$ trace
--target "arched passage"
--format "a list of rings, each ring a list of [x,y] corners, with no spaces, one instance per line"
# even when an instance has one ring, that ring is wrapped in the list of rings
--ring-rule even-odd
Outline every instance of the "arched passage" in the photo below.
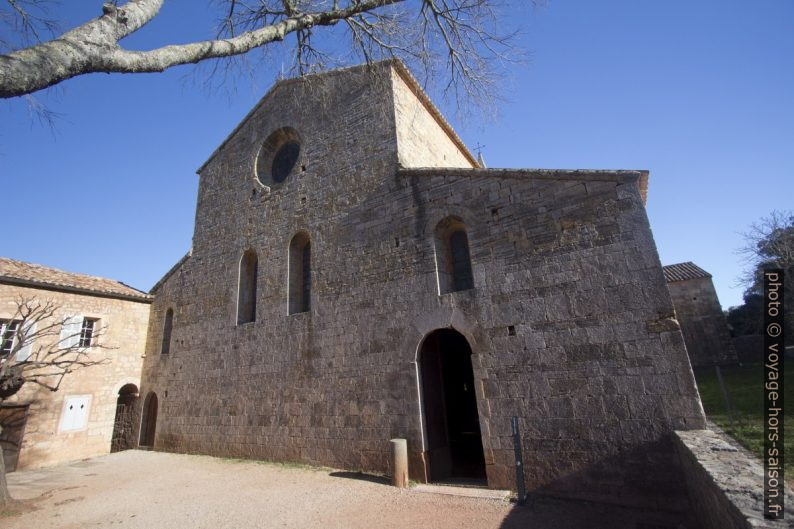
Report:
[[[138,397],[138,389],[136,385],[129,383],[121,387],[118,394],[114,426],[111,443],[111,452],[116,452],[134,448],[134,444],[135,408]]]
[[[419,352],[419,361],[422,389],[422,403],[426,441],[425,464],[429,481],[486,480],[485,466],[471,358],[471,348],[463,335],[452,329],[439,329],[429,334],[422,342]]]
[[[153,392],[149,392],[144,402],[139,446],[152,448],[154,447],[158,408],[158,400],[157,395]]]

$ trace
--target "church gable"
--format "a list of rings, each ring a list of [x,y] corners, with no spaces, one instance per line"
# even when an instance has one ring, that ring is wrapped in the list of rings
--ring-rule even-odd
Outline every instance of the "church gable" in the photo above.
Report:
[[[403,167],[442,167],[475,168],[479,165],[452,128],[422,90],[408,71],[402,64],[395,62],[392,71],[392,80],[399,162]]]
[[[261,218],[268,217],[268,230],[289,221],[290,214],[305,216],[308,211],[330,211],[345,207],[388,180],[396,165],[397,151],[388,64],[382,63],[370,67],[359,67],[279,82],[244,120],[199,170],[200,180],[194,249],[215,245],[220,236],[226,244],[227,239],[244,236],[252,225],[262,230]]]

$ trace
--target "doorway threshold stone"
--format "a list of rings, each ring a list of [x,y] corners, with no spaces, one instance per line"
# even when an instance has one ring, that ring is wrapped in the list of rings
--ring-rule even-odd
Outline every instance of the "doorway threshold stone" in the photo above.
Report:
[[[511,492],[507,490],[498,490],[479,487],[473,487],[433,484],[418,484],[410,490],[415,492],[437,494],[484,499],[499,500],[506,500],[510,497]]]

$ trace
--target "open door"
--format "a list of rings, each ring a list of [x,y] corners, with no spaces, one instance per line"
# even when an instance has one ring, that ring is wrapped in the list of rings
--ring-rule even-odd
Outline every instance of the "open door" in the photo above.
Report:
[[[136,412],[135,412],[138,396],[138,388],[133,384],[126,384],[120,389],[118,394],[114,427],[111,443],[111,452],[116,452],[134,448],[134,431]]]
[[[421,373],[423,412],[427,442],[425,455],[429,479],[434,482],[457,481],[485,483],[486,477],[485,466],[471,358],[471,350],[464,336],[452,329],[439,329],[426,336],[420,349],[420,369]]]

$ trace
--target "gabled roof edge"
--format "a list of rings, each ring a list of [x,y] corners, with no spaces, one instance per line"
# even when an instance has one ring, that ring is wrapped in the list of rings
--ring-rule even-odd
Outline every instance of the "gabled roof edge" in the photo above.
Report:
[[[396,59],[388,59],[386,60],[356,65],[324,71],[309,75],[277,80],[264,95],[226,137],[218,147],[213,151],[209,157],[195,172],[199,175],[204,169],[243,126],[265,103],[270,98],[277,88],[298,82],[304,81],[308,78],[335,75],[360,69],[380,66],[393,63]]]
[[[712,274],[703,269],[691,261],[676,263],[662,266],[664,276],[667,283],[670,283],[705,278],[713,278]]]
[[[410,71],[399,59],[391,59],[391,64],[400,77],[408,86],[414,94],[420,101],[428,112],[472,165],[473,168],[483,168],[443,115],[438,109]]]
[[[78,294],[96,297],[115,299],[150,304],[153,298],[147,293],[141,292],[140,295],[109,292],[82,287],[19,278],[4,275],[0,277],[0,284],[3,284],[33,288],[51,291]],[[128,288],[135,290],[134,287],[124,284]]]
[[[173,265],[149,291],[149,295],[154,295],[155,291],[183,265],[189,258],[192,254],[192,247],[186,254]]]

